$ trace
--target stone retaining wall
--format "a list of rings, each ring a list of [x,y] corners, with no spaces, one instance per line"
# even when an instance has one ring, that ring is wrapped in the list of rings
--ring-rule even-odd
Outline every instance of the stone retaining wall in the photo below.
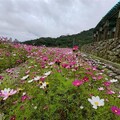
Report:
[[[92,54],[96,56],[100,57],[113,62],[120,63],[120,39],[111,39],[107,40],[96,42],[90,44],[84,45],[81,49],[82,51],[87,53]]]

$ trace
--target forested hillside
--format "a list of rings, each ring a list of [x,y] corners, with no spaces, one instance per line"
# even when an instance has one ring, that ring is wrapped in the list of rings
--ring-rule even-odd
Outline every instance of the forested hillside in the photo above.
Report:
[[[39,46],[44,45],[48,47],[72,47],[73,45],[77,45],[81,46],[85,44],[91,43],[93,40],[93,28],[86,31],[83,31],[80,33],[72,35],[67,35],[61,36],[57,38],[46,37],[42,37],[34,40],[31,40],[23,42],[24,43],[26,44]]]

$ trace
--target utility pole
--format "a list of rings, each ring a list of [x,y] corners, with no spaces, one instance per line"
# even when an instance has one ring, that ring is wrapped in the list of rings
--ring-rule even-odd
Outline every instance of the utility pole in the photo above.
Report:
[[[74,48],[75,41],[75,37],[73,40],[73,46]]]

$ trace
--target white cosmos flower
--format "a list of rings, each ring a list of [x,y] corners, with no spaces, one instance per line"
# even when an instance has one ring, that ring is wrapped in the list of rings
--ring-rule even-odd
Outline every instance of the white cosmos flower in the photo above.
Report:
[[[80,108],[81,109],[85,108],[81,105]]]
[[[101,91],[105,89],[103,87],[99,87],[98,90]]]
[[[28,78],[30,76],[28,75],[27,75],[22,78],[20,79],[23,80],[24,80]]]
[[[33,82],[33,80],[35,79],[32,79],[27,82],[29,83]]]
[[[16,54],[13,54],[13,56],[16,56]]]
[[[120,95],[116,96],[119,98],[120,98]]]
[[[92,104],[94,109],[97,109],[98,106],[104,106],[104,99],[100,99],[99,96],[94,97],[96,96],[92,96],[92,99],[88,98],[88,101]]]
[[[105,80],[108,80],[108,78],[105,78]]]
[[[37,109],[37,106],[34,106],[34,109]]]
[[[111,83],[117,82],[119,80],[115,79],[110,80]]]
[[[40,78],[46,78],[48,76],[43,76]]]
[[[4,118],[4,113],[0,113],[0,120],[3,120]]]
[[[69,53],[65,53],[68,54],[72,54],[72,52],[67,52]]]
[[[51,71],[49,71],[43,74],[46,76],[47,76],[51,74]]]
[[[26,95],[26,92],[23,92],[22,96],[23,94],[23,96]]]
[[[32,56],[27,56],[27,58],[30,58]]]
[[[47,87],[46,86],[49,84],[47,82],[43,82],[41,86],[39,87],[43,89]]]
[[[40,80],[41,76],[37,76],[33,79],[36,81]]]
[[[10,92],[10,88],[4,88],[4,92],[6,93]]]
[[[72,69],[72,71],[77,71],[74,69]]]
[[[53,65],[54,63],[55,62],[52,62],[48,63],[48,65]]]
[[[45,66],[45,68],[48,68],[48,66]]]

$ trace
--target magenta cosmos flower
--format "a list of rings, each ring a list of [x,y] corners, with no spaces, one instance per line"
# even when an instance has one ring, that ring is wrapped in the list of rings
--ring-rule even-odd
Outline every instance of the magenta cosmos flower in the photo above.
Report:
[[[111,82],[108,81],[103,83],[105,87],[106,86],[107,87],[111,85]]]
[[[25,100],[29,100],[31,98],[29,97],[30,96],[24,95],[21,97],[21,101],[24,102]]]
[[[12,116],[11,116],[10,120],[16,120],[16,116],[14,115]]]
[[[76,80],[72,82],[73,85],[78,87],[79,86],[83,84],[83,81],[81,80]]]
[[[112,106],[111,109],[112,112],[117,115],[120,116],[120,108],[116,107],[117,106]]]
[[[89,82],[89,78],[88,77],[84,77],[83,80],[85,82]]]
[[[3,76],[0,76],[0,80],[4,79],[3,78]]]

